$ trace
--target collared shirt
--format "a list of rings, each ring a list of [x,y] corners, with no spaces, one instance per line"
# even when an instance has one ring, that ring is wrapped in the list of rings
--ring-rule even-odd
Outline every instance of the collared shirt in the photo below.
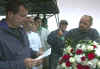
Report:
[[[27,33],[30,46],[31,49],[32,47],[32,50],[37,51],[39,51],[40,48],[42,48],[40,38],[38,34],[39,33],[33,32],[32,31]]]
[[[42,27],[41,28],[37,33],[39,34],[42,46],[44,50],[45,51],[50,48],[49,44],[47,42],[47,38],[49,34],[49,31],[46,29]]]

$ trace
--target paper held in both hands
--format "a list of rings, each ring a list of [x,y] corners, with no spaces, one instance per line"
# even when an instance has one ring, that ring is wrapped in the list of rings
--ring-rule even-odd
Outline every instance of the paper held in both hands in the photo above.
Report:
[[[51,53],[51,48],[50,48],[47,50],[41,55],[36,58],[36,60],[42,59],[50,55]]]

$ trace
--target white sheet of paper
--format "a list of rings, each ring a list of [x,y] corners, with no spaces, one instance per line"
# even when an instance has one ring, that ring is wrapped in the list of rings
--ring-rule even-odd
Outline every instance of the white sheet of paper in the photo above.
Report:
[[[36,58],[36,60],[42,59],[50,55],[51,53],[51,48],[50,48],[47,50],[41,55]]]

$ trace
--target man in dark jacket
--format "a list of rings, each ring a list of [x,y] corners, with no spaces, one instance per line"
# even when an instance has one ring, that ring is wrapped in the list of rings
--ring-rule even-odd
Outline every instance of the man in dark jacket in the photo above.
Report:
[[[69,31],[66,36],[66,40],[71,40],[72,42],[72,47],[76,48],[75,47],[75,45],[81,40],[91,40],[100,42],[100,38],[99,34],[96,29],[92,28],[91,28],[93,21],[93,20],[92,16],[87,15],[83,15],[80,20],[79,24],[79,28],[76,28]]]
[[[48,44],[50,44],[51,48],[51,54],[49,58],[49,69],[56,69],[58,62],[59,58],[61,57],[63,53],[64,43],[64,36],[66,31],[65,31],[68,24],[66,20],[61,20],[59,26],[60,27],[56,30],[50,33],[47,40]]]
[[[7,13],[6,12],[7,16],[6,15],[5,27],[4,25],[2,26],[1,24],[0,29],[0,69],[23,69],[30,68],[33,66],[31,65],[36,65],[40,63],[40,60],[38,60],[32,59],[32,56],[36,56],[36,52],[34,50],[33,52],[31,48],[29,48],[29,44],[27,38],[27,37],[23,29],[19,27],[21,26],[19,25],[22,25],[26,19],[25,15],[26,16],[28,12],[28,11],[23,3],[17,1],[16,3],[15,0],[9,0],[12,2],[8,2],[6,9]]]

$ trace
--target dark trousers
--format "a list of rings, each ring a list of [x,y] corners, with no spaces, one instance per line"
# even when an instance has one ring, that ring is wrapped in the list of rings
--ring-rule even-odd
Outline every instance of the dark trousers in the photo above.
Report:
[[[43,65],[43,69],[49,69],[49,57],[45,57],[47,58],[44,58]]]
[[[57,66],[60,56],[54,53],[52,53],[49,58],[49,69],[56,69],[57,67]]]

